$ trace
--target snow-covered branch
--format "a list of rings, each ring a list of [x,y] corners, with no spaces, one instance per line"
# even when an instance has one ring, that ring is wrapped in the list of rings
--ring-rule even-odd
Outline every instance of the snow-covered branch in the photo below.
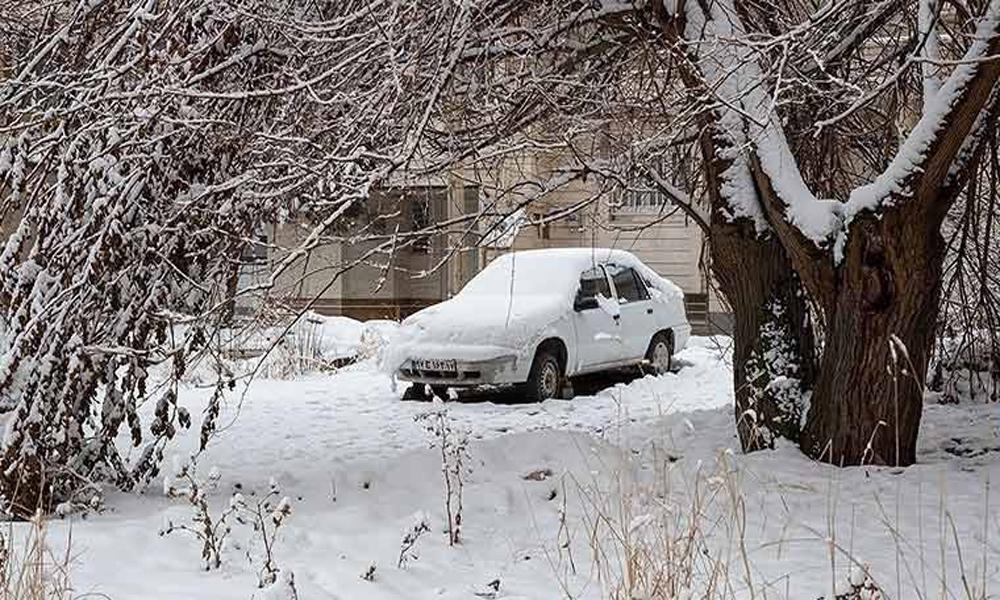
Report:
[[[0,298],[10,339],[0,359],[0,405],[11,412],[0,457],[6,489],[18,488],[12,477],[37,477],[46,469],[54,499],[67,499],[81,477],[107,477],[128,488],[153,475],[165,441],[191,422],[170,394],[159,398],[155,424],[143,427],[136,408],[152,394],[146,389],[147,369],[167,360],[174,379],[203,351],[214,330],[227,320],[242,254],[261,225],[309,216],[315,229],[288,260],[309,251],[331,229],[340,226],[352,205],[363,203],[414,157],[431,163],[437,151],[426,141],[439,130],[443,95],[451,89],[465,40],[493,24],[497,14],[460,4],[347,1],[322,6],[296,0],[258,4],[252,13],[237,5],[200,0],[160,5],[150,0],[108,0],[40,11],[14,3],[18,27],[2,41],[0,96],[0,217],[18,224],[0,254]],[[129,428],[137,453],[118,448],[115,442],[121,427]],[[173,317],[184,320],[183,339],[172,339]],[[208,414],[202,427],[211,430],[213,415]]]
[[[967,138],[976,132],[976,125],[981,122],[982,112],[989,102],[1000,73],[1000,60],[981,61],[977,59],[1000,53],[1000,1],[993,0],[978,23],[973,41],[963,58],[932,97],[925,100],[925,109],[887,168],[871,183],[853,191],[845,206],[845,228],[861,212],[878,210],[885,205],[912,197],[922,203],[933,202],[952,170],[956,159],[967,145]],[[846,230],[841,233],[840,246],[846,235]]]

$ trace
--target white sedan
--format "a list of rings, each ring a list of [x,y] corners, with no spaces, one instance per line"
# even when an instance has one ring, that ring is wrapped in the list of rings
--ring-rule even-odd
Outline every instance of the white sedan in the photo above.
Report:
[[[567,378],[634,365],[644,365],[658,374],[670,369],[672,353],[684,347],[691,329],[685,315],[682,291],[624,250],[580,248],[524,251],[499,256],[469,282],[454,298],[427,308],[404,320],[387,358],[397,378],[412,383],[405,397],[416,399],[428,399],[428,389],[442,398],[449,387],[472,387],[488,385],[519,385],[529,399],[539,401],[560,396]]]

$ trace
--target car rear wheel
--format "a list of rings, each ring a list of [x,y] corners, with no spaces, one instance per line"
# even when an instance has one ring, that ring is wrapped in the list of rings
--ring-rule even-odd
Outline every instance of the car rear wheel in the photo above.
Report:
[[[659,375],[669,372],[672,365],[672,355],[674,350],[672,337],[668,334],[664,332],[659,332],[652,339],[646,354],[646,360],[648,364],[648,368],[653,373]]]
[[[536,355],[530,371],[528,380],[524,387],[525,394],[529,400],[538,402],[560,397],[563,384],[563,367],[557,355],[549,350],[540,350]]]

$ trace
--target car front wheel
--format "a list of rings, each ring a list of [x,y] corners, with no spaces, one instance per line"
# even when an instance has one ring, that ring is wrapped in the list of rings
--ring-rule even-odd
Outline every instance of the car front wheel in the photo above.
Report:
[[[552,351],[540,350],[537,354],[530,370],[528,380],[525,386],[525,394],[529,400],[538,402],[559,397],[561,393],[563,381],[563,370],[559,358]]]
[[[428,402],[432,400],[432,396],[426,392],[426,385],[422,383],[413,383],[404,392],[401,400],[408,401],[415,401]]]
[[[423,383],[413,383],[404,392],[402,399],[406,401],[419,401],[430,402],[436,397],[441,399],[442,401],[446,401],[450,399],[447,386],[439,385],[427,385]]]

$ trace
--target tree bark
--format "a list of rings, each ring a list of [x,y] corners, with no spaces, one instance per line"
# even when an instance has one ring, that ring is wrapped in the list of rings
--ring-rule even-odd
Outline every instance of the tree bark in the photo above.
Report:
[[[773,448],[777,436],[798,442],[804,405],[815,376],[815,342],[806,293],[781,243],[772,232],[759,232],[750,218],[731,219],[722,195],[724,173],[733,166],[732,160],[724,159],[720,138],[714,135],[713,123],[706,122],[700,142],[711,210],[708,236],[712,271],[721,292],[733,310],[734,324],[733,370],[737,432],[744,452]]]
[[[797,442],[806,398],[815,376],[815,341],[805,293],[779,242],[773,236],[761,238],[748,221],[728,223],[721,216],[713,219],[710,240],[713,272],[723,293],[733,310],[734,332],[733,368],[736,424],[742,448],[746,452],[773,447],[777,436]]]
[[[930,230],[933,220],[899,210],[890,210],[881,220],[869,215],[853,225],[843,265],[839,270],[839,283],[833,306],[828,310],[825,346],[800,447],[810,456],[839,465],[882,464],[904,466],[915,462],[924,384],[933,344],[941,286],[944,242],[938,230]]]

